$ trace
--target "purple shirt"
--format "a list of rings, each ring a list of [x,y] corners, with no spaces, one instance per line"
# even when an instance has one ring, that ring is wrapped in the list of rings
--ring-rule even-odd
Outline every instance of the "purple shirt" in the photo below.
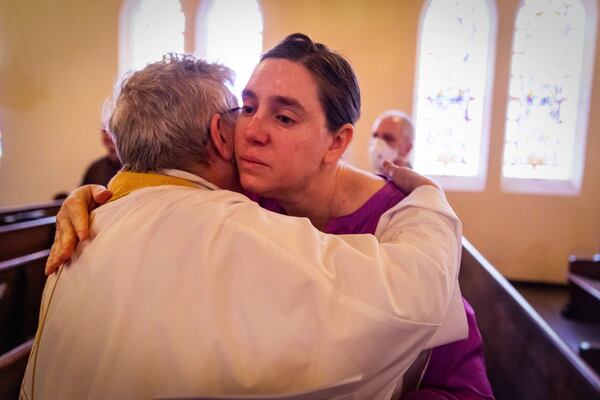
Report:
[[[403,400],[423,400],[494,399],[486,372],[482,346],[482,339],[477,326],[474,311],[468,302],[463,298],[468,324],[468,337],[463,340],[437,347],[433,349],[418,390],[414,391],[403,396]],[[405,197],[404,193],[389,180],[385,186],[376,193],[362,206],[351,214],[330,220],[325,229],[326,233],[341,234],[349,234],[374,233],[379,220],[382,214]]]

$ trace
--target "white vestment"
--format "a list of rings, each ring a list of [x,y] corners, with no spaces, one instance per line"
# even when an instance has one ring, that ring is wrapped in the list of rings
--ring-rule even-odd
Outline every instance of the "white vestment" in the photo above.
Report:
[[[461,247],[461,225],[441,191],[428,185],[419,188],[383,216],[377,230],[381,243],[372,235],[327,235],[316,230],[307,219],[284,216],[264,210],[241,194],[223,190],[189,173],[170,172],[196,182],[198,187],[160,186],[141,188],[94,211],[90,240],[79,245],[72,261],[48,278],[42,301],[40,324],[20,395],[25,399],[149,399],[162,396],[178,397],[207,395],[289,393],[321,386],[361,374],[364,380],[356,393],[356,399],[387,399],[401,382],[400,378],[427,344],[446,315],[451,299],[455,298]]]

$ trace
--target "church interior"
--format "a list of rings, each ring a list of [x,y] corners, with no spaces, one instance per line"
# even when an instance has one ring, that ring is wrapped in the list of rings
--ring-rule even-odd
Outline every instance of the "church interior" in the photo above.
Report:
[[[100,135],[102,105],[120,75],[134,66],[143,47],[152,45],[209,59],[221,49],[240,48],[241,65],[235,90],[241,90],[261,55],[291,33],[301,32],[348,58],[360,83],[362,110],[346,162],[373,173],[368,148],[376,118],[385,110],[402,110],[415,123],[415,143],[411,156],[413,168],[438,182],[462,223],[464,240],[460,276],[462,294],[473,305],[482,335],[488,375],[496,399],[600,399],[600,159],[594,156],[600,153],[600,2],[596,0],[288,0],[174,0],[34,1],[4,0],[0,2],[0,300],[0,399],[16,399],[38,323],[39,306],[45,279],[43,268],[54,238],[56,215],[64,195],[79,187],[88,165],[107,154]],[[157,8],[146,21],[134,20],[142,14],[143,3]],[[158,36],[144,42],[144,35],[151,37],[153,25],[159,28]],[[224,38],[208,43],[219,34]]]

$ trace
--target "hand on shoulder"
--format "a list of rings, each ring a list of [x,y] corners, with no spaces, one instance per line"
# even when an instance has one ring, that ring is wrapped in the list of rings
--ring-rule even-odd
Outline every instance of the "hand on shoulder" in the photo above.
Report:
[[[413,170],[407,167],[402,167],[390,162],[386,160],[384,163],[384,168],[386,173],[403,192],[408,195],[418,187],[426,185],[432,186],[440,190],[442,190],[440,186],[433,180],[425,176],[419,174]]]

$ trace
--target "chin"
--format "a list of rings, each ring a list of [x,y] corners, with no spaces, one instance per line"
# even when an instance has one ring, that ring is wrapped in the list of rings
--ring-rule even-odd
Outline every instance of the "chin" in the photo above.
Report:
[[[248,191],[261,196],[268,190],[262,181],[253,176],[248,176],[240,175],[240,181],[241,185],[245,191]]]

